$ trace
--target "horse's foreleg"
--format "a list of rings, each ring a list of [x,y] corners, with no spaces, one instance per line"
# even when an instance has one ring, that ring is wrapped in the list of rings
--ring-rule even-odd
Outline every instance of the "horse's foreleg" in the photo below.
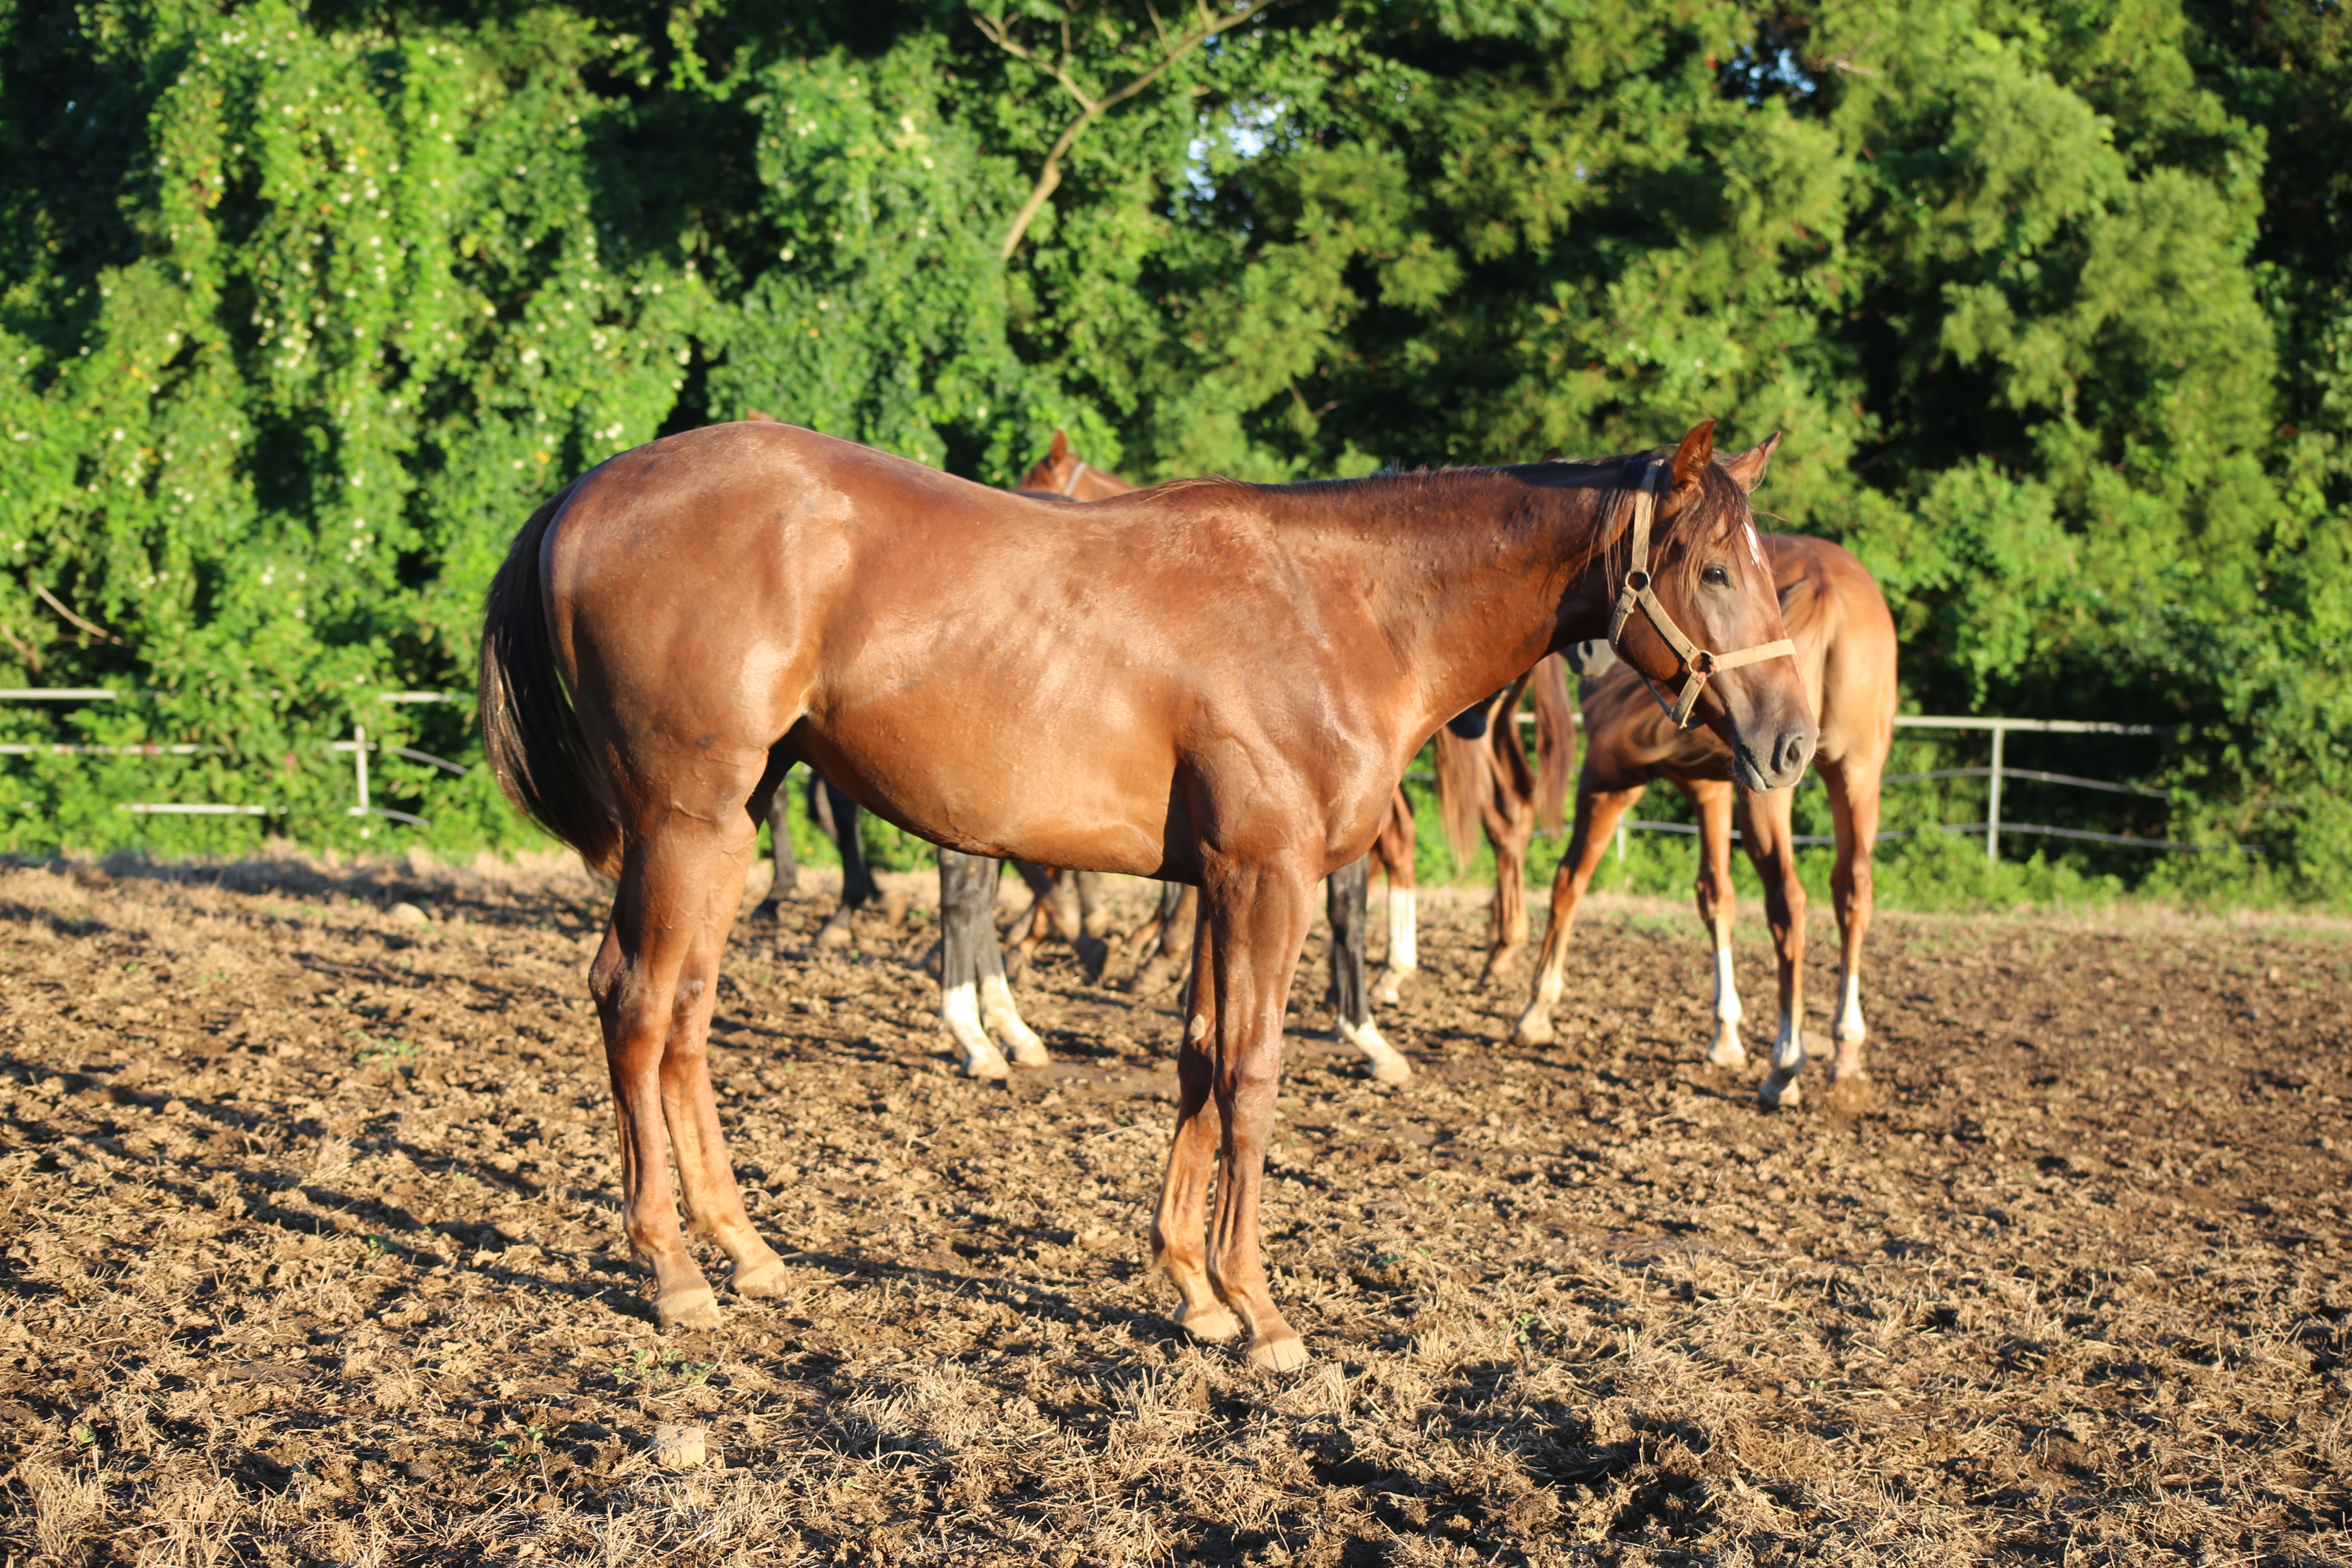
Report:
[[[1388,944],[1381,977],[1374,992],[1375,999],[1388,1005],[1399,1003],[1402,979],[1417,971],[1417,934],[1414,860],[1417,846],[1411,804],[1399,786],[1375,842],[1373,853],[1388,878]]]
[[[1557,871],[1551,891],[1549,917],[1529,1003],[1515,1026],[1514,1038],[1523,1045],[1546,1045],[1556,1037],[1550,1015],[1563,990],[1565,960],[1574,916],[1621,818],[1643,794],[1642,786],[1623,791],[1591,791],[1580,786],[1570,847]]]
[[[1185,1021],[1178,1054],[1179,1099],[1177,1121],[1160,1201],[1150,1227],[1150,1238],[1155,1266],[1169,1275],[1181,1297],[1176,1321],[1196,1338],[1227,1340],[1239,1330],[1240,1322],[1217,1296],[1208,1275],[1204,1217],[1207,1194],[1220,1137],[1220,1113],[1213,1097],[1214,1071],[1211,1052],[1215,1033],[1218,994],[1213,975],[1202,973],[1191,987],[1191,1015]],[[1187,944],[1199,969],[1214,946],[1213,938],[1203,932]]]
[[[1831,794],[1836,841],[1832,890],[1841,934],[1840,991],[1832,1036],[1836,1047],[1832,1071],[1832,1085],[1867,1079],[1861,1060],[1865,1031],[1860,999],[1863,945],[1873,916],[1873,857],[1879,816],[1879,769],[1875,766],[1822,769]]]
[[[1371,1016],[1366,993],[1366,930],[1368,911],[1369,856],[1330,874],[1327,903],[1332,935],[1328,951],[1337,1034],[1364,1053],[1370,1076],[1380,1082],[1402,1083],[1412,1076],[1409,1061],[1381,1037]]]
[[[1702,923],[1708,931],[1714,955],[1716,1032],[1705,1057],[1710,1066],[1737,1068],[1746,1061],[1738,1026],[1744,1013],[1735,984],[1732,935],[1736,919],[1736,891],[1730,863],[1734,794],[1728,782],[1684,783],[1699,819],[1701,852],[1696,885],[1696,904]]]
[[[1308,1359],[1302,1339],[1280,1314],[1268,1286],[1261,1251],[1260,1212],[1265,1164],[1281,1075],[1282,1028],[1292,975],[1310,921],[1316,876],[1311,868],[1261,862],[1211,868],[1203,896],[1213,932],[1209,967],[1197,966],[1201,987],[1213,984],[1217,1001],[1213,1091],[1222,1123],[1221,1163],[1207,1259],[1211,1285],[1250,1332],[1248,1354],[1254,1363],[1277,1372],[1296,1367]]]
[[[1797,1077],[1804,1066],[1802,984],[1807,897],[1800,879],[1791,824],[1791,790],[1744,795],[1742,815],[1747,849],[1764,884],[1768,922],[1773,933],[1778,961],[1780,1026],[1773,1052],[1771,1071],[1759,1089],[1759,1100],[1768,1108],[1798,1105],[1801,1098]]]
[[[938,851],[941,923],[940,1017],[955,1046],[961,1071],[968,1077],[1002,1079],[1010,1074],[1006,1061],[987,1035],[982,1019],[981,989],[985,972],[981,948],[996,952],[992,898],[997,862],[943,848]]]

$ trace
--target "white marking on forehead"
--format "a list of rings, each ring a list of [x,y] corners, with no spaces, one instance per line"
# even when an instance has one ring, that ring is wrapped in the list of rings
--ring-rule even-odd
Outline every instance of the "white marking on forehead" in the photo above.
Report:
[[[1760,570],[1764,565],[1759,538],[1751,520],[1743,524],[1751,556]]]

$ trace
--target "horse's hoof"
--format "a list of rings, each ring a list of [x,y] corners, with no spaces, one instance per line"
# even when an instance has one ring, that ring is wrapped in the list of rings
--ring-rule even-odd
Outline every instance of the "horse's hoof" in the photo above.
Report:
[[[1514,1029],[1514,1038],[1517,1043],[1527,1046],[1545,1046],[1554,1043],[1556,1037],[1554,1027],[1548,1016],[1530,1012],[1520,1018]]]
[[[698,1284],[657,1295],[656,1302],[656,1327],[664,1332],[718,1329],[723,1321],[714,1293],[707,1284]]]
[[[855,939],[845,908],[826,921],[815,938],[815,945],[824,949],[840,949],[849,947]]]
[[[992,1051],[984,1056],[975,1054],[963,1057],[960,1062],[960,1068],[963,1076],[977,1079],[995,1081],[1007,1079],[1011,1072],[1003,1056]]]
[[[1719,1040],[1708,1047],[1705,1059],[1708,1066],[1720,1068],[1735,1068],[1744,1066],[1747,1060],[1745,1050],[1736,1040],[1728,1042]]]
[[[1372,994],[1374,1001],[1384,1005],[1394,1005],[1401,1003],[1401,995],[1394,982],[1385,982],[1375,986]]]
[[[1252,1364],[1266,1371],[1287,1372],[1306,1365],[1312,1359],[1301,1338],[1294,1331],[1273,1336],[1254,1336],[1246,1352],[1247,1358]]]
[[[1405,1057],[1392,1051],[1389,1056],[1367,1063],[1368,1075],[1375,1081],[1393,1086],[1409,1082],[1413,1075],[1412,1068]]]
[[[1792,1079],[1783,1079],[1776,1072],[1763,1080],[1758,1090],[1758,1103],[1765,1110],[1796,1109],[1802,1104],[1802,1087]]]
[[[746,1268],[739,1266],[730,1274],[730,1288],[736,1295],[748,1299],[769,1299],[783,1295],[789,1288],[787,1273],[782,1259],[772,1255]]]
[[[1041,1039],[1034,1037],[1014,1041],[1011,1058],[1014,1065],[1029,1068],[1036,1068],[1050,1066],[1053,1059]]]
[[[1220,1303],[1202,1310],[1180,1309],[1176,1318],[1177,1322],[1192,1338],[1211,1342],[1224,1342],[1239,1333],[1241,1324],[1230,1309]]]
[[[780,919],[780,905],[774,899],[769,899],[757,905],[747,919],[753,923],[773,923]]]

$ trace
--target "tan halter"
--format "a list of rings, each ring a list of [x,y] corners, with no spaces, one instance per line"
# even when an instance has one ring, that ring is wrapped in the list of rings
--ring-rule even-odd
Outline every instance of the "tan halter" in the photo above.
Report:
[[[1648,569],[1651,526],[1654,516],[1656,481],[1664,466],[1662,461],[1648,459],[1632,493],[1633,518],[1629,567],[1613,609],[1608,637],[1610,647],[1622,657],[1622,636],[1627,620],[1637,605],[1680,659],[1684,683],[1671,706],[1646,675],[1641,677],[1679,729],[1685,728],[1706,681],[1716,673],[1783,656],[1795,657],[1795,645],[1788,637],[1717,656],[1698,647],[1681,632],[1654,591],[1654,580]]]
[[[1077,484],[1088,468],[1088,465],[1082,460],[1076,460],[1069,479],[1060,489],[1058,493],[1066,498],[1075,499],[1074,492]]]

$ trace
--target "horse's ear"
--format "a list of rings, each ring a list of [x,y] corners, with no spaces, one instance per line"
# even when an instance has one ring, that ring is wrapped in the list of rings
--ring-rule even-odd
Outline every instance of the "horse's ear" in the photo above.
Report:
[[[1547,449],[1538,460],[1544,463],[1552,463],[1559,461],[1561,457],[1561,449],[1556,446]]]
[[[1672,459],[1672,473],[1675,489],[1679,489],[1696,487],[1713,458],[1713,438],[1715,421],[1710,417],[1693,426],[1682,440]]]
[[[1057,461],[1066,458],[1069,455],[1070,449],[1064,431],[1057,427],[1054,432],[1049,452],[1049,460]]]
[[[1724,466],[1731,478],[1747,492],[1752,492],[1764,477],[1771,457],[1781,437],[1777,430],[1767,440],[1756,447],[1726,460]]]
[[[754,409],[747,412],[744,417],[747,422],[775,422],[771,415],[760,410]]]

